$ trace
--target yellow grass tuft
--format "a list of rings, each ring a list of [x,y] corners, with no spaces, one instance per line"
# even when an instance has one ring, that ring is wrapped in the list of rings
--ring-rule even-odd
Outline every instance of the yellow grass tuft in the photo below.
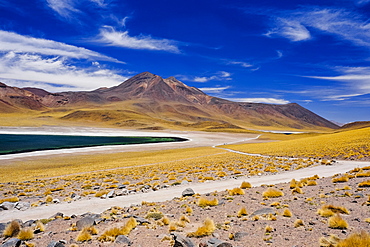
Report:
[[[332,181],[333,183],[337,183],[348,182],[349,180],[348,176],[346,175],[345,175],[341,177],[333,178]]]
[[[206,219],[203,224],[204,225],[200,227],[194,232],[187,234],[188,237],[199,237],[208,236],[212,234],[216,229],[214,222],[210,218],[206,218]]]
[[[310,180],[307,182],[307,186],[316,186],[317,184],[318,183],[314,180]]]
[[[364,231],[359,232],[361,233],[355,233],[351,234],[348,238],[341,240],[337,243],[336,247],[369,247],[370,245],[370,234]]]
[[[243,181],[240,187],[241,189],[245,189],[253,187],[252,186],[249,182]]]
[[[88,229],[89,228],[85,228],[77,235],[76,240],[78,242],[84,242],[88,241],[92,239],[92,236]]]
[[[339,214],[334,215],[336,216],[331,216],[328,220],[328,224],[329,228],[336,229],[346,229],[348,228],[348,224],[345,220],[341,218]]]
[[[319,240],[320,247],[336,247],[338,242],[339,242],[340,238],[335,235],[331,235],[327,238],[323,237],[322,236]]]
[[[297,181],[294,179],[293,178],[290,182],[290,189],[296,188],[297,186]]]
[[[208,200],[208,199],[204,197],[200,197],[198,200],[197,205],[201,207],[213,206],[217,206],[218,205],[218,201],[217,198],[215,198],[212,200]]]
[[[294,226],[296,228],[302,226],[304,226],[304,223],[302,219],[297,219],[296,221],[295,219]]]
[[[135,218],[131,217],[122,228],[121,231],[121,235],[128,235],[138,224],[138,223]]]
[[[109,242],[107,241],[113,242],[117,236],[121,234],[121,230],[119,228],[115,227],[107,230],[98,238],[99,241],[104,242]]]
[[[293,189],[292,190],[292,194],[298,193],[299,194],[303,194],[304,193],[302,189],[298,187],[297,187]]]
[[[237,216],[239,218],[243,216],[246,216],[247,215],[247,211],[245,207],[243,207],[238,211]]]
[[[45,226],[41,221],[37,221],[35,227],[34,231],[35,229],[35,231],[44,232],[45,230]]]
[[[20,230],[17,236],[17,238],[23,241],[30,240],[34,238],[34,233],[33,229],[29,227],[30,228],[25,228]]]
[[[282,215],[285,217],[292,217],[292,212],[288,209],[286,208],[283,213]]]
[[[282,191],[272,188],[268,188],[267,190],[262,193],[263,197],[270,198],[274,198],[284,196],[284,193]]]
[[[235,188],[231,190],[228,190],[228,192],[230,196],[239,195],[244,195],[245,193],[243,189],[239,188]]]
[[[265,228],[265,233],[270,233],[274,231],[274,228],[271,226],[267,225]]]
[[[4,237],[13,237],[17,236],[17,235],[20,231],[20,226],[19,222],[14,220],[15,221],[10,222],[5,229],[3,233]]]
[[[365,181],[358,184],[358,187],[370,187],[370,180]]]
[[[328,205],[323,205],[321,209],[319,209],[317,213],[322,216],[324,217],[328,217],[333,215],[334,214],[339,213],[342,214],[347,214],[348,216],[349,212],[348,209],[344,208],[346,207],[335,206],[330,204]],[[327,211],[331,211],[333,214],[331,215],[329,214],[331,213]],[[328,216],[323,216],[326,215]]]

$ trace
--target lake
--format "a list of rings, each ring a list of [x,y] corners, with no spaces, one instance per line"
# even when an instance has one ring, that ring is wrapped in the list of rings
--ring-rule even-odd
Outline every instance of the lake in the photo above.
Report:
[[[141,144],[150,143],[171,142],[186,141],[187,139],[172,137],[127,137],[115,136],[111,137],[101,136],[81,136],[59,135],[39,135],[17,134],[0,134],[0,155],[45,150],[52,150],[66,148],[91,147],[97,146],[116,145]]]

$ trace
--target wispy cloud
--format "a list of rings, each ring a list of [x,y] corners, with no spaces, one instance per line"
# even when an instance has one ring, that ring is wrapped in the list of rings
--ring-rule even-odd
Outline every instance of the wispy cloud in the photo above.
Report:
[[[222,93],[226,90],[232,87],[230,86],[227,86],[223,87],[210,87],[198,88],[202,91],[206,93],[213,94],[218,94]]]
[[[345,67],[337,66],[333,68],[336,72],[340,74],[336,76],[305,76],[305,77],[317,79],[342,82],[342,84],[336,87],[335,94],[328,95],[327,98],[329,100],[342,100],[362,95],[369,94],[370,92],[370,67]]]
[[[232,74],[228,72],[224,71],[219,71],[213,75],[209,76],[193,76],[179,75],[175,76],[181,79],[181,80],[188,81],[203,83],[211,81],[228,81],[232,80],[231,75],[232,77]]]
[[[170,52],[175,53],[180,53],[177,42],[172,40],[164,39],[158,39],[143,35],[137,36],[130,36],[127,31],[116,31],[113,27],[109,26],[105,26],[100,29],[100,33],[98,37],[95,41],[104,45],[111,46],[122,47],[130,49],[153,50]]]
[[[40,55],[30,54],[18,54],[14,52],[9,52],[0,57],[0,77],[3,82],[11,82],[13,86],[18,86],[22,87],[27,86],[38,86],[53,91],[58,91],[62,89],[67,90],[90,90],[105,86],[107,87],[116,85],[128,78],[123,76],[122,76],[116,71],[106,69],[95,62],[93,65],[86,68],[69,64],[67,59],[60,57],[44,57]]]
[[[227,64],[236,65],[238,65],[242,67],[247,68],[253,67],[253,65],[245,62],[239,61],[228,61]]]
[[[298,21],[294,20],[290,20],[285,18],[276,18],[275,23],[276,27],[268,31],[265,35],[268,37],[274,37],[275,35],[284,37],[294,42],[307,40],[311,38],[311,35],[307,28]]]
[[[106,2],[105,1],[105,0],[89,0],[92,2],[96,4],[101,7],[105,7],[109,4]]]
[[[257,103],[275,104],[286,104],[291,103],[288,101],[283,99],[269,98],[225,98],[225,99],[236,102],[240,102]]]
[[[330,34],[359,46],[365,46],[370,48],[370,25],[367,18],[361,14],[338,8],[305,7],[294,11],[286,11],[279,14],[275,18],[274,23],[274,27],[268,31],[265,35],[269,37],[275,37],[276,35],[284,37],[292,41],[302,41],[310,39],[315,31],[315,35],[319,35],[321,33]]]
[[[46,0],[48,6],[53,10],[59,15],[63,17],[63,18],[70,19],[72,14],[76,13],[80,13],[80,11],[76,8],[75,7],[75,1],[73,0]]]
[[[106,56],[97,52],[92,51],[85,48],[79,47],[74,46],[63,43],[45,39],[31,37],[18,34],[12,32],[4,31],[0,30],[0,52],[8,52],[12,51],[18,53],[35,53],[44,55],[59,56],[80,59],[89,59],[122,63],[116,59]]]

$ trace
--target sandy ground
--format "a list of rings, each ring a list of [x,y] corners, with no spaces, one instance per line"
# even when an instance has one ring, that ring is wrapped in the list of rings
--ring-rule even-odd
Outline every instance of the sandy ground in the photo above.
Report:
[[[70,203],[66,203],[46,205],[24,211],[4,211],[0,212],[0,222],[6,222],[18,218],[22,219],[23,221],[33,219],[39,219],[51,216],[58,212],[68,215],[76,214],[77,215],[89,212],[94,213],[100,213],[109,208],[115,206],[126,207],[135,204],[141,204],[142,201],[159,202],[173,199],[175,197],[180,197],[183,190],[187,188],[191,188],[197,193],[202,194],[215,191],[222,191],[240,186],[242,181],[248,181],[254,186],[259,186],[263,184],[275,184],[288,182],[293,178],[297,180],[308,177],[313,176],[317,174],[321,177],[329,177],[339,173],[344,173],[354,168],[368,166],[370,162],[350,161],[339,161],[335,165],[327,166],[319,166],[282,173],[274,175],[259,176],[247,178],[243,177],[236,179],[230,179],[222,181],[216,181],[201,183],[197,183],[175,186],[169,188],[156,191],[106,199],[93,198],[89,200],[83,200]]]

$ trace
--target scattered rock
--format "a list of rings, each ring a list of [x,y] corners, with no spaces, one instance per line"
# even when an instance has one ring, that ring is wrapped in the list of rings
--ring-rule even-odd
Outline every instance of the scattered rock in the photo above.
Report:
[[[30,227],[34,224],[35,224],[36,221],[34,220],[30,220],[28,221],[27,221],[23,223],[23,227]]]
[[[131,218],[131,217],[135,218],[138,223],[141,224],[145,224],[143,223],[150,224],[150,220],[149,222],[148,220],[138,216],[134,215],[129,215],[124,218]]]
[[[109,192],[106,196],[107,198],[111,198],[115,197],[115,191],[113,190]]]
[[[251,218],[252,217],[256,215],[264,215],[271,214],[275,215],[276,213],[273,208],[263,208],[259,209],[255,211],[251,214]]]
[[[124,244],[128,244],[126,245],[131,246],[132,243],[130,239],[124,235],[118,235],[115,241],[115,243]]]
[[[225,242],[216,238],[212,238],[207,241],[207,245],[205,246],[210,247],[233,247],[233,245],[227,242]]]
[[[16,203],[8,202],[2,202],[4,203],[0,204],[0,208],[4,209],[5,210],[10,210],[15,208]]]
[[[65,215],[63,213],[59,212],[50,217],[51,218],[61,218]]]
[[[57,204],[61,203],[60,202],[60,200],[58,199],[53,199],[52,203]]]
[[[81,230],[86,227],[90,227],[96,224],[95,221],[96,220],[92,217],[88,217],[90,216],[86,217],[85,217],[81,219],[76,222],[76,227],[77,225],[78,230]]]
[[[28,202],[18,202],[15,204],[15,208],[19,210],[24,211],[28,209],[29,207],[30,209],[30,203]]]
[[[187,196],[191,196],[195,194],[194,190],[190,188],[185,189],[182,193],[183,198],[184,197]]]
[[[234,235],[234,241],[241,241],[244,237],[248,235],[248,233],[246,232],[236,232]]]
[[[52,241],[46,246],[49,247],[65,247],[65,245],[58,241]]]
[[[172,233],[171,235],[173,236],[175,242],[173,246],[174,247],[195,247],[195,246],[192,241],[188,238],[182,236],[176,233]]]
[[[22,241],[20,239],[16,238],[11,238],[13,239],[10,239],[0,246],[1,247],[19,247],[21,245]]]

